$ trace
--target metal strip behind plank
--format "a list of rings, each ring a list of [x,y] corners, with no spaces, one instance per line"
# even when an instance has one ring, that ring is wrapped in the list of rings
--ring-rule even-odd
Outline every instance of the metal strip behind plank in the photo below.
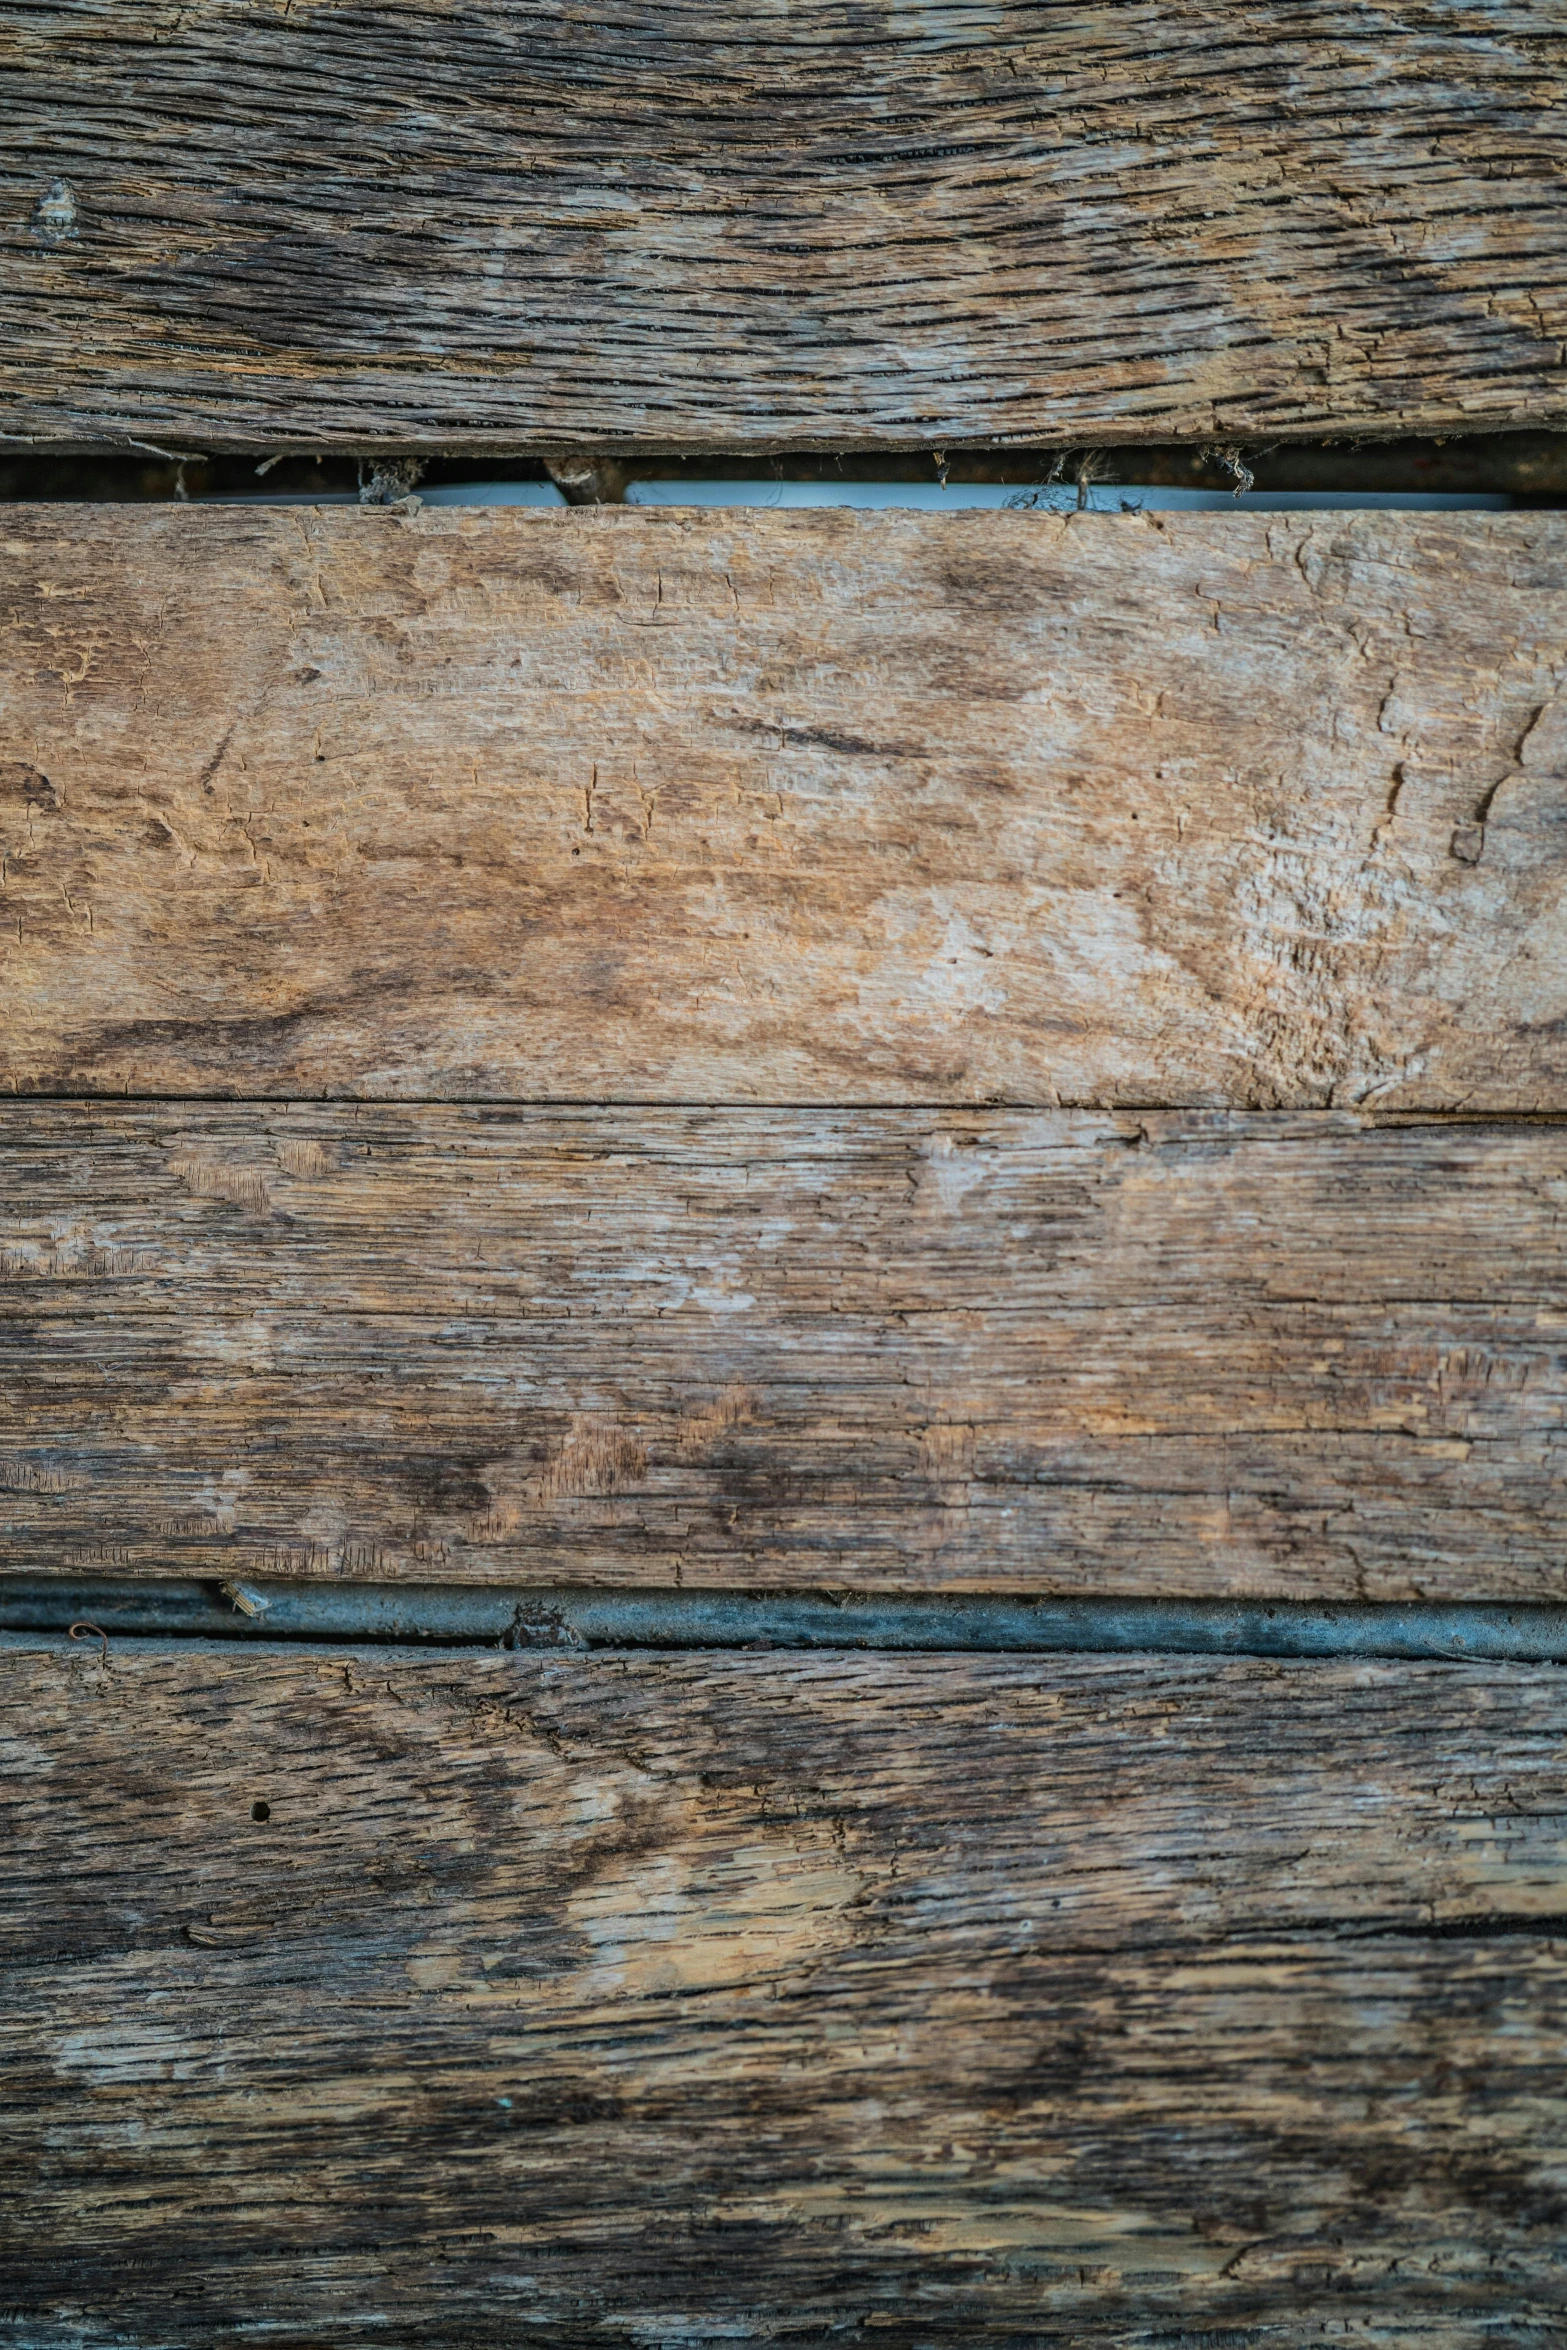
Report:
[[[1101,1652],[1314,1657],[1386,1657],[1567,1662],[1567,1608],[1556,1606],[1370,1604],[1338,1607],[1195,1600],[968,1599],[960,1601],[766,1593],[737,1594],[560,1586],[529,1588],[270,1581],[227,1585],[184,1580],[29,1578],[0,1581],[0,1631],[171,1639],[494,1647],[725,1649],[752,1647],[952,1652]]]

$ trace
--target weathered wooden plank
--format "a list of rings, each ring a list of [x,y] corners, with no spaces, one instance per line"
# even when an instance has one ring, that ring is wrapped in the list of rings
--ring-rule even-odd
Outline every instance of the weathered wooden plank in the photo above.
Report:
[[[269,2342],[485,2345],[869,2339],[894,2343],[1299,2344],[1327,2333],[1380,2343],[1550,2344],[1561,2337],[1567,2145],[1567,1780],[1561,1674],[1548,1669],[842,1658],[150,1657],[116,1649],[0,1662],[8,1897],[0,1913],[8,2223],[5,2338],[28,2345],[210,2344],[264,2326]]]
[[[1567,46],[1559,13],[1535,0],[1391,11],[1309,0],[1251,19],[1213,0],[1041,9],[1018,0],[874,12],[843,4],[701,8],[651,0],[604,15],[484,0],[322,0],[306,9],[72,0],[10,11],[5,31],[0,380],[16,434],[197,439],[200,444],[597,441],[845,444],[1454,429],[1567,420],[1567,231],[1561,203]]]
[[[1567,523],[1555,515],[1260,517],[206,511],[15,510],[6,523],[0,1075],[18,1091],[378,1094],[696,1100],[1325,1103],[1567,1107],[1567,699]]]
[[[1355,1115],[789,1113],[25,1103],[0,1116],[0,1346],[7,1414],[0,1451],[0,1565],[10,1571],[363,1576],[439,1580],[1454,1600],[1559,1598],[1567,1529],[1567,1267],[1561,1253],[1567,1126],[1448,1123],[1379,1127]]]

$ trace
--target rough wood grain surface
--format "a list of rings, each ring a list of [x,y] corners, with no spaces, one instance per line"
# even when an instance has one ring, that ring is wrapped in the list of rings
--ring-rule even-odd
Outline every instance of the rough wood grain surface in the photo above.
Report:
[[[38,1573],[142,1572],[759,1587],[1560,1601],[1567,1544],[1567,1126],[1371,1125],[1351,1115],[805,1113],[23,1104],[0,1114],[0,1568]]]
[[[0,183],[0,384],[12,433],[224,444],[502,441],[814,444],[1458,429],[1567,420],[1566,42],[1560,13],[1540,0],[1357,6],[1321,0],[1248,12],[1201,0],[1115,6],[963,0],[869,9],[852,0],[708,7],[654,0],[594,13],[497,0],[73,1],[8,10],[0,59],[7,137]]]
[[[642,1100],[971,1101],[1567,1107],[1567,522],[1553,515],[1121,516],[87,510],[13,509],[0,536],[4,757],[0,765],[0,1081],[22,1092],[337,1093]]]
[[[851,1658],[147,1656],[0,1659],[8,1896],[0,1915],[8,2240],[2,2340],[38,2350],[130,2350],[264,2336],[284,2350],[363,2341],[436,2346],[771,2342],[1231,2344],[1555,2345],[1567,2306],[1567,1722],[1561,1673],[1548,1669]]]

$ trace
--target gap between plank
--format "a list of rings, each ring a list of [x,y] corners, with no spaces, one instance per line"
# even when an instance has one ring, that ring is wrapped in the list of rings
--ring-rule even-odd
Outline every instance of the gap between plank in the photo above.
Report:
[[[355,452],[298,445],[249,452],[171,449],[143,441],[42,445],[0,436],[0,501],[393,503],[410,492],[432,502],[564,505],[845,501],[876,504],[898,489],[940,506],[1015,501],[1117,511],[1123,498],[1180,505],[1191,501],[1259,510],[1272,499],[1497,503],[1550,507],[1567,501],[1567,432],[1523,429],[1431,437],[1263,439],[1245,443],[1149,440],[1020,446],[869,446],[837,450],[716,444],[703,451],[631,444],[566,450],[498,443],[461,452],[378,442]]]
[[[556,1113],[567,1112],[724,1116],[781,1115],[832,1118],[867,1114],[945,1117],[1095,1115],[1129,1122],[1141,1116],[1280,1120],[1351,1115],[1373,1128],[1412,1126],[1551,1126],[1567,1124],[1567,1106],[1534,1108],[1403,1105],[1380,1109],[1375,1099],[1328,1100],[1281,1107],[1275,1103],[1203,1102],[1158,1098],[1107,1101],[1093,1098],[1016,1096],[883,1098],[726,1096],[722,1098],[378,1093],[308,1093],[296,1088],[274,1094],[215,1092],[67,1092],[14,1087],[0,1091],[0,1105],[38,1103],[105,1115],[117,1109],[174,1109],[194,1115],[251,1109],[266,1111],[356,1110],[365,1112],[440,1111]]]
[[[915,1652],[1083,1652],[1317,1658],[1420,1658],[1459,1661],[1567,1662],[1567,1606],[1505,1603],[1304,1605],[1257,1601],[974,1597],[962,1599],[604,1589],[578,1586],[505,1587],[235,1580],[0,1578],[0,1646],[34,1634],[160,1642],[364,1643],[454,1648],[857,1649]]]

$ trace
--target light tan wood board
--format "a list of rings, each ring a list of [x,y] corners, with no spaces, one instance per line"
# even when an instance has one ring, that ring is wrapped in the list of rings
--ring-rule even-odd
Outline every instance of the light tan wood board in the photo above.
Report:
[[[212,2344],[264,2320],[280,2350],[377,2338],[411,2346],[777,2341],[827,2328],[894,2345],[1363,2341],[1453,2349],[1554,2340],[1565,2292],[1567,1813],[1562,1675],[1550,1669],[1077,1660],[133,1655],[0,1658],[0,1785],[5,1791],[6,2312],[18,2342]]]
[[[0,1079],[20,1091],[376,1095],[704,1101],[1322,1104],[1567,1108],[1567,524],[1554,515],[1147,516],[156,511],[12,509],[0,545],[5,756],[0,768]]]
[[[1567,421],[1567,234],[1559,187],[1567,161],[1567,45],[1559,12],[1537,0],[1404,10],[1323,0],[1249,15],[1210,0],[1114,6],[670,6],[656,0],[608,15],[517,6],[224,0],[74,0],[73,6],[10,11],[0,50],[7,132],[0,200],[0,387],[10,433],[229,446],[640,442],[764,447],[1448,430]]]
[[[11,1572],[313,1575],[446,1581],[1357,1599],[1561,1599],[1567,1394],[1567,1126],[1446,1123],[1378,1127],[1346,1113],[1087,1115],[628,1111],[28,1103],[0,1113],[0,1323],[7,1414],[0,1449],[0,1566]]]

